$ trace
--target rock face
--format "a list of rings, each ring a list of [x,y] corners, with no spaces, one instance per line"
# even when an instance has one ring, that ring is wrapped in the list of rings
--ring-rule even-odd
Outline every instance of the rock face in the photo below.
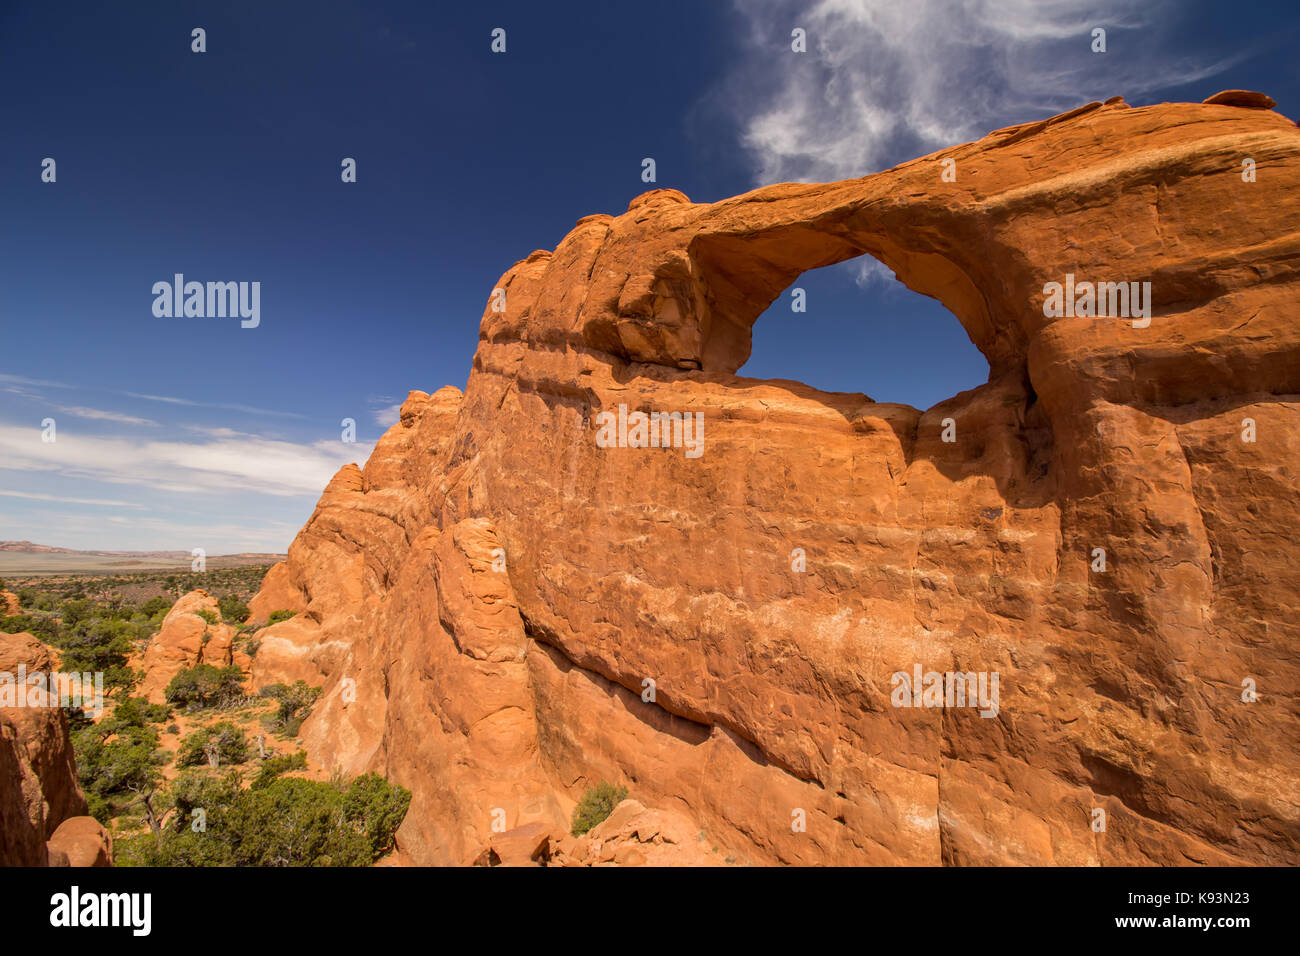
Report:
[[[17,594],[9,591],[0,590],[0,612],[6,615],[18,615],[21,611],[21,605]]]
[[[164,703],[166,686],[180,671],[204,663],[219,667],[237,664],[247,672],[250,662],[246,655],[234,648],[236,627],[222,622],[217,600],[202,589],[188,593],[178,600],[163,620],[159,631],[146,647],[141,663],[145,676],[135,693],[154,703]],[[210,623],[201,616],[199,611],[208,612],[216,623]]]
[[[586,216],[553,252],[537,251],[506,271],[484,313],[467,391],[413,392],[364,468],[344,467],[253,605],[255,617],[283,607],[302,612],[267,631],[253,671],[257,684],[303,678],[326,689],[302,734],[317,761],[379,772],[415,791],[398,845],[416,863],[464,863],[492,841],[493,823],[562,827],[583,789],[607,778],[649,808],[679,815],[725,854],[749,863],[1170,865],[1300,863],[1300,615],[1300,487],[1300,129],[1250,96],[1227,102],[1130,108],[1119,98],[1012,128],[856,181],[773,186],[709,205],[660,189],[636,198],[623,216]],[[924,411],[786,382],[740,378],[754,320],[804,271],[867,253],[885,262],[908,287],[943,301],[990,362],[989,382]],[[635,415],[628,447],[601,447],[617,410],[687,414],[698,429],[644,448]],[[1110,288],[1109,318],[1051,303],[1077,281],[1139,283],[1131,304]],[[968,675],[984,706],[934,689],[930,673]]]
[[[0,865],[34,866],[57,865],[111,865],[111,845],[97,821],[85,816],[86,802],[79,785],[66,719],[56,700],[39,687],[27,687],[22,706],[0,706]],[[21,665],[29,677],[38,672],[47,675],[56,669],[53,652],[30,634],[0,634],[0,675],[16,680]]]

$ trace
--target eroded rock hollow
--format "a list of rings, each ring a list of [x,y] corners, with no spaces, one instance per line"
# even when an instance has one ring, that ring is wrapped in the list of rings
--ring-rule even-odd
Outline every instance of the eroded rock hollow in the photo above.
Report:
[[[302,735],[315,760],[354,772],[374,769],[415,792],[398,846],[415,863],[466,863],[492,839],[493,824],[562,826],[583,789],[603,779],[627,785],[636,801],[690,821],[703,841],[740,862],[814,864],[1251,864],[1300,862],[1300,661],[1297,465],[1300,452],[1300,129],[1275,111],[1218,103],[1130,107],[1116,97],[848,182],[773,186],[708,205],[667,189],[640,195],[622,216],[585,216],[552,252],[536,251],[506,271],[486,308],[467,388],[412,393],[364,467],[344,467],[252,605],[255,618],[285,607],[302,613],[267,630],[252,666],[256,684],[301,678],[326,689]],[[990,381],[925,411],[790,383],[739,378],[754,321],[803,271],[868,253],[911,288],[943,302],[990,362]],[[1044,285],[1066,278],[1151,283],[1151,321],[1044,314]],[[597,416],[619,409],[702,414],[703,449],[599,447]],[[921,671],[997,674],[1000,697],[994,716],[968,706],[894,706],[895,674]]]

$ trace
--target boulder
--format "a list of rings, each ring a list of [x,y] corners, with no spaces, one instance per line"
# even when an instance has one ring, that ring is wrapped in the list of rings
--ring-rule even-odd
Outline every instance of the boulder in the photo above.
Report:
[[[166,689],[171,680],[183,670],[202,664],[223,667],[239,664],[246,671],[249,665],[247,657],[235,649],[236,628],[222,621],[217,600],[203,589],[196,589],[180,598],[165,617],[158,632],[145,649],[141,662],[144,678],[135,693],[154,703],[164,703]],[[210,623],[200,615],[200,611],[210,614],[216,623]]]

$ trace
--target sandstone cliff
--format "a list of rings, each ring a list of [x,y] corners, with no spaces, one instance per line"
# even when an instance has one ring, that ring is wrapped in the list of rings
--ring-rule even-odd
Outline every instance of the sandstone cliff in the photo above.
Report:
[[[637,197],[623,216],[587,215],[552,252],[537,251],[507,270],[483,315],[468,388],[412,393],[364,467],[344,467],[252,606],[255,618],[284,607],[302,613],[264,632],[254,683],[303,678],[326,689],[302,735],[319,763],[381,772],[415,793],[398,845],[416,863],[472,860],[499,829],[562,827],[577,796],[601,778],[626,784],[636,801],[683,819],[741,863],[1170,865],[1300,863],[1300,658],[1299,476],[1300,434],[1300,129],[1256,99],[1129,108],[1120,98],[1018,126],[859,180],[769,187],[709,205],[663,189]],[[910,288],[943,301],[990,362],[990,381],[926,411],[733,374],[748,358],[752,322],[804,271],[867,253],[880,259]],[[618,409],[703,414],[704,450],[597,447],[597,414]],[[1151,321],[1045,315],[1046,284],[1067,278],[1151,284]],[[961,706],[893,707],[894,674],[916,669],[999,675],[996,715]]]
[[[57,700],[41,688],[23,688],[23,700],[19,706],[0,706],[0,865],[21,866],[69,865],[82,866],[111,865],[111,839],[97,821],[85,815],[86,802],[78,781],[67,722]],[[0,672],[13,682],[23,667],[28,678],[39,672],[47,677],[57,666],[52,651],[30,634],[0,634]]]

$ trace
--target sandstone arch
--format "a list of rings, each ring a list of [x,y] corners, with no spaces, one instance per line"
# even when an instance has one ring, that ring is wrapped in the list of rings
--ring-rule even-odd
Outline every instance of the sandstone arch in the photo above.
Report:
[[[311,611],[273,629],[256,662],[264,681],[310,675],[328,691],[303,733],[323,762],[382,770],[417,793],[402,845],[421,861],[461,862],[484,836],[492,807],[507,807],[511,823],[559,822],[584,785],[603,778],[628,781],[637,799],[687,814],[719,844],[755,863],[1294,863],[1300,860],[1300,784],[1297,779],[1300,572],[1291,553],[1300,529],[1300,326],[1295,305],[1300,265],[1300,130],[1278,113],[1218,103],[1129,107],[1118,99],[1012,128],[857,181],[769,187],[709,205],[663,189],[635,198],[624,215],[584,217],[552,252],[538,250],[503,275],[506,311],[486,310],[466,392],[414,393],[362,472],[339,476],[256,604]],[[755,318],[801,271],[866,252],[884,260],[912,289],[941,299],[990,361],[990,381],[927,412],[737,378]],[[696,463],[670,450],[606,455],[591,442],[594,413],[619,405],[704,413],[709,451]],[[1066,275],[1152,281],[1152,325],[1044,316],[1042,287]],[[1000,715],[890,706],[890,675],[911,666],[1000,673]],[[333,689],[342,675],[356,678],[366,707],[344,707]],[[1243,444],[1239,421],[1248,415],[1268,439]],[[1239,699],[1245,676],[1267,689],[1253,705]],[[504,578],[485,570],[496,547],[508,557]],[[807,811],[807,833],[790,831],[791,807]],[[1238,176],[1245,154],[1258,161],[1257,183]],[[957,161],[957,182],[941,182],[941,159]],[[958,442],[940,440],[944,417],[957,422]],[[654,704],[638,697],[646,676],[657,681]],[[1105,573],[1090,569],[1094,548],[1110,555]],[[794,546],[807,552],[807,572],[791,570]],[[1095,808],[1107,810],[1106,834],[1091,830]]]

